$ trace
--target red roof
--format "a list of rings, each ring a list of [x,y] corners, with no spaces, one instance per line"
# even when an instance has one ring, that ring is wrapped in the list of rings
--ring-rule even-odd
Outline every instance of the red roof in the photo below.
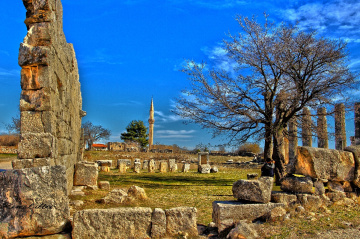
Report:
[[[103,144],[93,144],[92,147],[99,148],[107,148],[107,145]]]

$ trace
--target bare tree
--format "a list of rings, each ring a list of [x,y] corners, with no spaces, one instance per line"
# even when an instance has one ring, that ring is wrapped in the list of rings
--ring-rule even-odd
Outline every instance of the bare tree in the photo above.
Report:
[[[9,135],[12,134],[20,135],[21,123],[20,117],[18,114],[16,117],[12,117],[12,122],[10,124],[6,124],[5,126],[9,133]]]
[[[350,71],[346,61],[347,59],[346,44],[340,41],[327,39],[317,36],[316,32],[304,32],[293,26],[284,24],[276,25],[268,21],[265,14],[265,24],[259,24],[254,17],[250,19],[239,16],[237,20],[240,26],[241,32],[235,36],[230,35],[230,40],[224,42],[228,56],[237,63],[234,72],[228,72],[190,61],[183,71],[188,74],[191,85],[191,89],[183,91],[182,97],[177,99],[177,106],[176,113],[192,122],[199,123],[205,128],[213,129],[214,136],[225,133],[233,144],[242,144],[250,139],[255,140],[265,139],[264,156],[273,158],[276,163],[276,177],[278,181],[285,175],[285,163],[282,148],[284,144],[283,139],[289,120],[298,115],[304,107],[314,107],[320,105],[332,104],[334,99],[354,86],[356,77]]]
[[[88,149],[91,150],[93,143],[101,139],[108,139],[111,133],[110,134],[110,130],[104,128],[100,125],[94,125],[90,122],[88,121],[82,124],[82,128],[84,129],[84,137],[85,143],[86,141],[88,145]]]

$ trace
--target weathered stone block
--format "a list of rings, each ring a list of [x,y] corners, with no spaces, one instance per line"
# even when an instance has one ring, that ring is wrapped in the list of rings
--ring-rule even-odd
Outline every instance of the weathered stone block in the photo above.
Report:
[[[338,192],[330,192],[326,193],[326,196],[331,200],[329,201],[335,202],[339,201],[345,198],[346,197],[346,193],[344,192],[336,191]]]
[[[313,183],[311,178],[307,177],[286,177],[282,180],[281,184],[281,188],[283,191],[301,193],[310,193],[308,194],[314,193],[313,187]]]
[[[40,65],[47,65],[49,64],[48,60],[49,61],[48,57],[51,53],[50,52],[50,48],[45,46],[33,46],[23,43],[22,42],[20,46],[19,53],[18,64],[21,66],[26,66],[39,64]]]
[[[148,172],[152,173],[155,172],[156,164],[155,165],[155,160],[154,159],[150,159],[149,164]]]
[[[0,229],[0,238],[11,238],[19,236],[46,235],[59,233],[69,226],[70,219],[67,189],[67,183],[64,166],[56,166],[52,167],[41,167],[17,170],[9,170],[0,173]]]
[[[163,161],[161,162],[160,163],[160,172],[162,173],[166,173],[168,168],[168,163]]]
[[[190,168],[190,164],[188,163],[184,163],[183,166],[182,172],[186,173],[189,172]]]
[[[255,229],[253,225],[245,221],[240,221],[229,233],[227,236],[228,239],[244,239],[242,238],[251,239],[255,239],[259,238],[258,234]]]
[[[51,32],[50,27],[51,29],[50,23],[46,22],[42,22],[40,23],[36,23],[31,25],[29,32],[24,40],[24,43],[29,45],[36,46],[47,46],[51,44]],[[44,1],[47,2],[49,1]]]
[[[210,173],[211,169],[211,166],[208,164],[200,164],[202,165],[198,165],[198,172],[201,173],[205,174]]]
[[[213,173],[218,173],[219,171],[218,167],[217,166],[213,166],[213,168],[212,166],[210,172]]]
[[[287,207],[294,205],[297,201],[297,196],[293,194],[290,194],[282,192],[272,192],[271,197],[271,202],[277,203],[281,203],[285,205]]]
[[[134,185],[132,186],[128,189],[128,196],[133,198],[143,200],[147,199],[147,196],[144,189],[140,187]]]
[[[271,193],[273,185],[273,178],[271,177],[261,177],[257,180],[239,180],[233,184],[232,190],[233,194],[233,196],[239,200],[245,200],[253,202],[257,202],[266,203],[270,202],[271,198]]]
[[[98,166],[95,162],[90,162],[82,161],[75,164],[75,168],[74,183],[75,186],[97,185],[98,173]]]
[[[51,93],[49,89],[47,88],[43,88],[40,90],[35,91],[29,90],[24,90],[21,92],[20,103],[20,111],[50,111],[51,109],[51,102],[50,97],[51,99]]]
[[[265,216],[268,221],[282,221],[284,218],[287,212],[286,211],[283,207],[277,207],[273,209],[266,215]]]
[[[176,162],[176,160],[174,159],[168,159],[169,171],[170,172],[176,172],[178,168]]]
[[[168,235],[174,235],[178,234],[178,232],[188,233],[190,235],[195,236],[198,234],[196,221],[197,215],[197,209],[193,207],[178,207],[176,208],[167,209],[165,210],[166,218],[166,231]]]
[[[200,165],[205,164],[209,164],[209,153],[207,152],[199,152],[198,155],[198,164]]]
[[[293,171],[297,174],[308,176],[312,178],[316,178],[324,180],[341,181],[353,181],[355,178],[355,161],[352,153],[350,152],[341,151],[329,149],[306,147],[297,147],[297,159],[293,166],[295,170]]]
[[[118,166],[119,168],[119,172],[122,173],[126,173],[127,167],[127,165],[125,161],[120,161],[118,165],[120,166]]]
[[[103,166],[112,167],[112,160],[98,160],[96,161],[95,161],[98,165],[99,166]]]
[[[354,178],[352,182],[353,182],[355,186],[360,188],[360,145],[355,145],[357,146],[350,146],[345,148],[345,151],[352,152],[354,157],[355,165],[354,174]]]
[[[152,214],[151,234],[151,238],[162,238],[165,236],[166,232],[166,218],[165,211],[159,208],[155,208]]]
[[[39,158],[44,158],[53,157],[55,153],[54,144],[54,138],[51,134],[45,133],[26,133],[28,134],[23,134],[20,142],[18,148],[18,158],[22,159]]]
[[[145,160],[143,161],[143,165],[142,169],[144,170],[148,170],[149,166],[149,160]]]
[[[250,180],[254,180],[255,178],[255,180],[259,178],[259,177],[258,173],[250,173],[252,174],[247,174],[247,179]]]
[[[36,158],[34,159],[20,159],[14,160],[12,161],[12,165],[13,169],[20,169],[36,167],[51,166],[55,166],[55,163],[53,159],[51,158]]]
[[[150,238],[151,228],[152,211],[151,208],[113,208],[109,209],[91,209],[79,211],[74,214],[72,237],[75,239],[83,239],[87,238],[100,239],[127,238]]]
[[[322,206],[323,204],[323,202],[319,196],[312,195],[306,194],[297,194],[297,198],[299,203],[305,208],[309,210],[316,210]]]
[[[135,162],[134,165],[134,172],[136,173],[140,173],[141,171],[141,163],[139,162]]]
[[[110,172],[110,167],[108,166],[100,166],[100,172]]]
[[[117,168],[119,168],[120,164],[120,163],[124,163],[126,166],[130,167],[131,165],[131,160],[129,159],[118,159],[117,162]]]
[[[281,203],[253,204],[245,204],[241,202],[235,201],[214,201],[212,205],[213,207],[212,220],[218,228],[219,233],[225,229],[232,226],[237,222],[243,220],[249,220],[251,221],[258,218],[263,216],[268,213],[274,208],[281,206],[283,207],[285,205]]]
[[[99,181],[98,183],[98,187],[101,189],[106,190],[110,190],[110,185],[109,181]]]
[[[120,189],[115,189],[110,192],[102,199],[101,200],[102,203],[108,204],[112,203],[113,204],[119,204],[124,202],[128,199],[128,195],[124,190]]]
[[[317,180],[314,182],[315,194],[316,195],[321,195],[325,194],[325,189],[324,184],[321,180]]]
[[[337,191],[344,192],[344,188],[342,183],[340,182],[329,181],[327,184],[328,188],[328,190],[332,192],[335,191],[335,192]]]
[[[38,81],[38,66],[28,66],[30,67],[26,67],[22,68],[21,73],[21,88],[25,90],[37,90],[41,88],[41,86],[39,82]]]
[[[21,134],[30,133],[45,133],[44,126],[42,120],[42,112],[30,111],[22,111],[21,114],[21,118],[22,122],[21,127]]]

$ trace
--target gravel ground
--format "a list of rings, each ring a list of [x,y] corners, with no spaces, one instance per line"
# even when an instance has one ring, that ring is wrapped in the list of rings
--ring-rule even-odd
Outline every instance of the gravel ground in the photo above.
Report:
[[[310,237],[311,238],[331,239],[353,239],[360,238],[360,228],[356,228],[352,229],[343,229],[327,231],[316,233],[318,234],[314,237]],[[308,238],[310,238],[309,237],[305,237]]]

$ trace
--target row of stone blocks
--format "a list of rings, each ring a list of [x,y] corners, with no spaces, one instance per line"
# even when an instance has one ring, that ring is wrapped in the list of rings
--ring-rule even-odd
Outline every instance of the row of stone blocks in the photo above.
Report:
[[[151,173],[155,172],[157,168],[161,173],[168,172],[178,172],[178,165],[175,159],[169,159],[166,161],[160,161],[157,166],[154,159],[148,160],[144,160],[142,166],[140,159],[134,159],[134,173],[140,173],[141,169],[146,170]],[[126,173],[127,169],[131,166],[131,160],[127,159],[117,159],[117,167],[120,173]],[[219,169],[215,166],[212,167],[208,164],[198,165],[198,173],[217,173]],[[112,160],[99,160],[95,162],[99,165],[101,171],[108,172],[112,166]],[[189,172],[190,168],[190,164],[185,162],[182,166],[181,172]]]
[[[73,238],[147,238],[160,238],[166,235],[173,235],[181,231],[193,235],[197,235],[196,218],[196,208],[182,207],[164,210],[160,209],[138,208],[90,209],[76,212],[71,225],[70,219],[69,204],[67,189],[67,181],[64,166],[47,166],[42,167],[13,170],[8,170],[0,173],[0,238],[10,238],[39,235],[49,235],[71,230]]]

